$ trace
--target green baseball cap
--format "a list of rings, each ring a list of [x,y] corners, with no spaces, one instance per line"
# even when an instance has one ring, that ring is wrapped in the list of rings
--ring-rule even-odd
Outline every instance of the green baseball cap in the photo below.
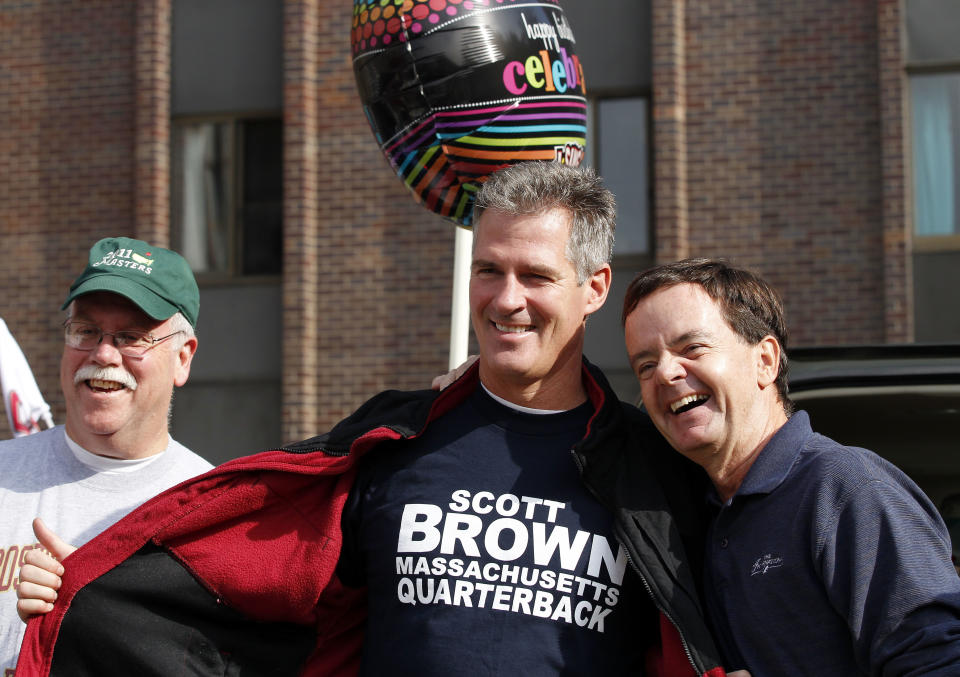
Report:
[[[73,300],[82,295],[99,291],[111,292],[128,298],[149,316],[157,320],[165,320],[180,311],[191,325],[196,327],[199,308],[199,291],[191,268],[182,256],[171,250],[150,245],[143,241],[124,237],[101,238],[90,250],[88,263],[84,271],[73,283],[61,309],[66,308]]]

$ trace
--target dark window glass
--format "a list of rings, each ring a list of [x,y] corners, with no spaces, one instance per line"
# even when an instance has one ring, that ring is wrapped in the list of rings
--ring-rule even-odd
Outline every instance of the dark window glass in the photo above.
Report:
[[[256,120],[243,123],[244,153],[243,176],[243,192],[241,209],[242,233],[242,275],[277,274],[281,273],[282,255],[282,216],[283,200],[282,123],[278,120]]]
[[[282,122],[278,119],[219,119],[214,120],[187,120],[174,122],[171,188],[171,239],[174,248],[185,256],[195,272],[219,276],[278,275],[282,269],[282,213],[283,203]]]

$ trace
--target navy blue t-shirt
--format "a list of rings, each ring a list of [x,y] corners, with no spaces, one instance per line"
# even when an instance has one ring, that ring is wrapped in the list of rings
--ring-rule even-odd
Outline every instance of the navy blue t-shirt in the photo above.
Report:
[[[584,436],[592,409],[589,404],[558,414],[528,414],[503,406],[479,388],[468,400],[430,425],[421,438],[372,451],[364,460],[344,514],[344,550],[337,573],[347,585],[368,586],[368,615],[361,674],[473,675],[642,674],[642,651],[655,634],[653,608],[627,564],[626,555],[613,536],[611,514],[584,488],[569,450]]]

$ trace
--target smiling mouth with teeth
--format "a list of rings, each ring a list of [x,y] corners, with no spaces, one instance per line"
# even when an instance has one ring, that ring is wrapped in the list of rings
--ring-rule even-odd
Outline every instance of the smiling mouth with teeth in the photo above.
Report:
[[[680,399],[670,404],[671,412],[675,414],[683,413],[703,404],[709,399],[709,396],[704,394],[691,394]]]
[[[91,389],[99,391],[114,391],[124,389],[126,386],[114,381],[109,381],[92,379],[88,379],[86,383]]]
[[[532,325],[505,325],[494,322],[495,327],[500,331],[510,333],[520,333],[533,330]]]

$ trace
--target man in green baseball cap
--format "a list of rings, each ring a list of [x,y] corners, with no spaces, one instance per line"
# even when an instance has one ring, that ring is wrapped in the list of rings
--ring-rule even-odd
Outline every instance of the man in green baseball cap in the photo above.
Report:
[[[116,458],[145,458],[166,448],[168,414],[174,386],[185,384],[198,342],[194,334],[199,307],[199,291],[186,259],[172,251],[123,236],[102,239],[92,246],[85,269],[73,283],[63,307],[69,311],[65,329],[65,348],[61,366],[61,383],[67,404],[66,434],[93,453]]]
[[[211,467],[209,463],[170,437],[167,426],[174,388],[186,383],[198,343],[195,333],[199,307],[198,287],[187,261],[176,252],[127,237],[109,237],[96,242],[90,249],[86,266],[71,286],[62,308],[67,310],[60,375],[66,408],[66,425],[0,444],[0,473],[6,480],[0,488],[0,505],[6,517],[0,527],[0,552],[17,546],[32,557],[47,557],[37,543],[61,558],[73,547],[66,543],[81,545],[147,499]],[[0,605],[0,643],[0,671],[14,668],[24,627],[18,620],[13,599]],[[39,518],[31,531],[31,519]]]

